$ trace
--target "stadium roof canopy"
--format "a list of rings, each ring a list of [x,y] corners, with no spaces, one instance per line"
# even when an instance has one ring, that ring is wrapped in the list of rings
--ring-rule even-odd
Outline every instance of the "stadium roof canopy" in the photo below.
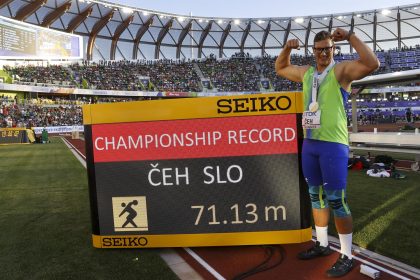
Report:
[[[381,10],[357,11],[346,13],[317,15],[298,18],[223,18],[180,15],[115,4],[110,2],[93,0],[2,0],[0,4],[0,15],[38,25],[62,31],[83,35],[87,59],[97,60],[101,59],[112,60],[117,59],[198,58],[213,54],[218,57],[229,57],[233,54],[242,51],[257,57],[266,54],[276,55],[288,39],[297,38],[301,43],[303,53],[310,53],[315,34],[322,30],[333,30],[337,27],[352,29],[375,50],[409,47],[419,44],[420,32],[420,4],[402,6]],[[347,43],[340,48],[344,54],[352,52]]]

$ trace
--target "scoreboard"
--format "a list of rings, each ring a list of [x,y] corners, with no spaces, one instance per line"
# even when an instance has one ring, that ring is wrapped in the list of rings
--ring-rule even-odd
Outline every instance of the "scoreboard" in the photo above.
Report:
[[[93,231],[93,246],[101,248],[178,247],[293,243],[309,241],[311,237],[309,199],[299,163],[302,135],[300,126],[301,118],[301,104],[300,93],[283,93],[279,94],[257,94],[232,97],[218,97],[162,100],[121,103],[86,105],[83,109]]]
[[[81,36],[53,30],[26,23],[8,18],[0,16],[0,59],[79,59],[83,58],[82,45],[83,47],[83,40]]]

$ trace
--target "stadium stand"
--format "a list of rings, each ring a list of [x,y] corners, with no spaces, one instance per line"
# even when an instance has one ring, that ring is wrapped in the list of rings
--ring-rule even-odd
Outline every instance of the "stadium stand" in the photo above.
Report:
[[[3,69],[9,73],[14,79],[16,83],[23,84],[29,84],[47,86],[58,86],[56,85],[65,86],[74,86],[71,75],[71,72],[66,68],[60,65],[40,66],[34,66],[30,65],[26,66],[11,67],[7,65],[4,65]]]
[[[254,58],[248,55],[235,54],[231,59],[217,59],[213,56],[207,59],[195,60],[171,60],[101,61],[97,63],[86,61],[69,65],[60,65],[38,66],[31,65],[12,67],[4,64],[3,68],[13,79],[13,83],[31,85],[87,88],[102,90],[141,91],[201,92],[202,88],[199,76],[210,79],[216,90],[223,92],[256,92],[261,90],[260,79],[266,79],[270,82],[272,91],[301,91],[301,84],[288,81],[276,76],[274,69],[274,62],[276,57],[267,56]],[[16,100],[2,98],[2,108],[0,116],[1,127],[22,127],[56,125],[81,125],[81,114],[80,105],[88,103],[140,100],[144,98],[81,96],[76,98],[62,97],[55,97],[31,99],[23,104],[16,104]],[[418,121],[420,117],[420,102],[415,93],[403,98],[397,95],[387,94],[385,99],[384,94],[370,94],[358,99],[358,124],[393,123],[407,121],[408,114],[412,123]],[[390,73],[418,68],[420,63],[420,45],[414,47],[406,48],[402,51],[393,50],[376,52],[382,66],[374,74]],[[300,65],[313,64],[313,56],[292,55],[292,63]],[[337,54],[334,59],[338,62],[356,58],[358,54]],[[347,107],[350,120],[351,114],[350,102]],[[141,81],[145,77],[151,81],[145,84]],[[200,73],[195,69],[194,65],[198,66]]]
[[[25,128],[49,126],[63,126],[82,125],[82,111],[80,106],[72,105],[19,105],[14,103],[7,105],[2,105],[0,111],[0,127],[12,127]]]
[[[36,85],[63,85],[83,87],[83,79],[87,82],[89,87],[93,89],[135,91],[148,90],[186,92],[201,92],[199,73],[194,68],[194,64],[197,64],[205,78],[209,78],[218,91],[225,92],[235,92],[260,91],[260,78],[267,78],[275,91],[290,91],[301,90],[301,85],[282,79],[275,74],[274,65],[276,57],[268,56],[260,57],[240,56],[236,54],[229,59],[217,59],[213,57],[200,60],[172,60],[168,59],[156,60],[116,61],[99,61],[98,63],[85,61],[65,67],[60,65],[42,66],[27,66],[11,67],[6,65],[2,68],[15,78],[15,82]],[[374,75],[420,68],[420,46],[418,46],[399,51],[393,50],[376,52],[381,65]],[[312,55],[305,56],[301,55],[292,55],[292,63],[298,65],[312,65],[314,60]],[[336,54],[335,61],[339,62],[357,58],[357,54]],[[150,78],[150,87],[145,87],[141,81],[142,76]]]
[[[51,17],[51,21],[42,24],[56,30],[78,34],[89,44],[86,52],[77,59],[48,59],[41,57],[37,60],[9,60],[2,64],[4,76],[0,76],[0,82],[42,87],[47,89],[31,92],[31,88],[23,89],[25,98],[2,98],[0,120],[3,126],[28,126],[30,120],[42,125],[60,122],[60,115],[68,113],[72,115],[73,123],[77,124],[80,119],[77,112],[81,104],[90,103],[138,100],[166,96],[160,92],[185,93],[222,92],[301,91],[301,84],[288,81],[277,76],[274,71],[275,56],[286,40],[295,37],[302,43],[300,53],[292,55],[292,63],[298,65],[313,64],[312,47],[313,36],[319,30],[344,26],[357,32],[372,47],[382,65],[374,74],[379,74],[416,69],[420,67],[420,47],[415,33],[409,29],[418,18],[413,16],[413,11],[419,8],[418,4],[390,8],[387,14],[377,15],[376,11],[368,11],[323,17],[303,17],[300,25],[293,18],[251,19],[230,24],[230,20],[217,20],[210,18],[191,17],[191,28],[175,16],[170,22],[158,11],[150,11],[150,16],[139,10],[132,10],[131,14],[136,16],[127,24],[123,24],[128,12],[123,9],[99,3],[92,5],[84,1],[72,1],[66,13],[62,14],[69,26],[60,25],[53,13],[58,12],[57,7],[49,3],[26,9],[25,3],[11,0],[0,7],[0,15],[4,18],[16,18],[10,10],[21,10],[21,20],[34,25],[41,25],[33,16],[46,19]],[[418,96],[419,90],[401,91],[360,92],[357,101],[358,123],[365,124],[377,123],[414,122],[418,120],[420,112]],[[335,58],[337,62],[357,58],[357,54],[346,44],[338,44]],[[147,33],[163,34],[152,41]],[[401,32],[397,32],[396,26],[390,26],[388,22],[397,23],[401,26]],[[90,92],[73,94],[73,89],[84,89]],[[201,40],[189,40],[193,33],[200,36]],[[82,16],[87,11],[89,20],[84,21]],[[70,89],[66,91],[56,93],[56,88]],[[418,87],[419,83],[412,83],[407,86]],[[347,109],[350,118],[351,107],[349,102]],[[102,95],[96,95],[100,90],[107,92]],[[238,34],[242,37],[242,41],[236,40]],[[92,32],[94,24],[99,28]],[[395,31],[384,34],[384,30]],[[131,48],[127,43],[135,42]],[[107,38],[113,44],[106,44]],[[12,117],[12,110],[17,115]],[[264,32],[263,40],[259,39]]]
[[[205,77],[208,77],[219,91],[226,92],[231,91],[236,92],[240,91],[244,92],[251,91],[259,91],[259,83],[260,77],[257,70],[254,59],[247,57],[239,57],[235,56],[227,60],[217,60],[214,58],[207,59],[202,61],[198,61],[198,64]]]
[[[161,60],[157,61],[101,61],[98,63],[84,63],[83,65],[75,64],[71,66],[71,68],[78,82],[81,87],[83,78],[95,89],[117,90],[135,91],[140,90],[152,90],[156,88],[161,91],[168,91],[195,92],[200,91],[199,86],[199,79],[193,68],[192,64],[187,62],[167,60]],[[149,77],[152,84],[151,88],[145,88],[141,81],[141,77]]]
[[[417,11],[419,4],[391,8],[387,16],[377,10],[322,16],[310,16],[302,18],[300,22],[293,17],[262,19],[252,18],[245,20],[225,19],[169,16],[162,12],[130,8],[109,2],[83,0],[47,1],[7,0],[0,4],[0,16],[44,27],[83,37],[85,44],[80,45],[78,59],[64,57],[51,60],[44,57],[14,59],[13,55],[4,63],[0,61],[0,128],[36,128],[78,126],[82,124],[82,104],[121,102],[155,99],[166,97],[182,97],[254,93],[276,91],[302,91],[302,85],[280,78],[274,71],[275,57],[288,39],[297,38],[301,43],[301,52],[292,55],[292,63],[298,65],[314,65],[314,59],[311,53],[314,34],[319,31],[339,27],[356,32],[375,52],[381,64],[375,75],[416,69],[420,68],[419,26],[420,16]],[[386,127],[387,131],[400,131],[403,127],[412,130],[420,127],[420,84],[416,82],[397,84],[402,90],[378,88],[357,91],[357,119],[353,120],[364,130],[368,128]],[[338,46],[334,59],[338,62],[358,58],[351,48],[345,43]],[[351,124],[352,108],[350,100],[347,107],[349,130]],[[19,85],[16,90],[8,85]],[[380,148],[383,153],[392,150]],[[419,158],[416,158],[417,170]]]

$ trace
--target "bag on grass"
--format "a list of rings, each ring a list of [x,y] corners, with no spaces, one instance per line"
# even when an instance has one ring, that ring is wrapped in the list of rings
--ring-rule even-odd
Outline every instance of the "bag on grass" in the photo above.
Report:
[[[374,163],[383,163],[389,165],[392,163],[394,164],[398,161],[394,159],[390,156],[384,155],[377,155],[374,160]]]

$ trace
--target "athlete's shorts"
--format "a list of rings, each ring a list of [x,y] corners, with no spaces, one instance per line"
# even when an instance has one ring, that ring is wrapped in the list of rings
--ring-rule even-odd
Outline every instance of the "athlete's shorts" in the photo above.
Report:
[[[329,142],[305,139],[303,144],[302,155],[302,165],[305,178],[309,186],[309,190],[312,206],[312,208],[319,209],[331,207],[335,216],[340,217],[348,216],[351,214],[346,200],[346,188],[348,169],[347,170],[348,156],[348,146],[338,143]]]
[[[317,186],[322,185],[324,189],[328,190],[345,189],[346,187],[348,171],[348,158],[349,150],[348,146],[343,144],[309,139],[304,139],[302,151],[302,167],[304,176],[309,186]]]

